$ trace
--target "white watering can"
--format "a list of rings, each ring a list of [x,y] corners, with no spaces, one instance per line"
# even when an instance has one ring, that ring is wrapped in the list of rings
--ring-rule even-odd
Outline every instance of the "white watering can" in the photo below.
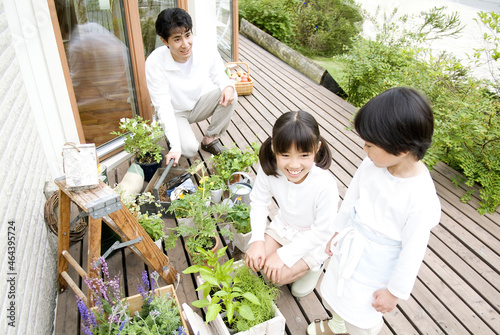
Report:
[[[233,203],[235,203],[238,201],[246,204],[250,204],[250,194],[252,190],[253,182],[252,177],[247,174],[243,172],[235,172],[229,177],[228,181],[228,186],[230,193],[230,198]],[[229,182],[234,175],[240,175],[240,181],[235,183],[231,184]]]

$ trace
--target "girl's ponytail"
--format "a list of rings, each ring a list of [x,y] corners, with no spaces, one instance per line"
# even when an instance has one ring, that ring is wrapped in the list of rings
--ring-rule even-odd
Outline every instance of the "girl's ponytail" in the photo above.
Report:
[[[262,169],[265,174],[268,175],[278,176],[276,158],[272,148],[272,140],[269,136],[262,144],[259,151],[259,161]]]
[[[319,137],[319,141],[321,141],[321,145],[318,151],[315,156],[315,162],[317,166],[323,169],[328,169],[330,166],[332,162],[332,154],[330,149],[327,143],[321,135]]]

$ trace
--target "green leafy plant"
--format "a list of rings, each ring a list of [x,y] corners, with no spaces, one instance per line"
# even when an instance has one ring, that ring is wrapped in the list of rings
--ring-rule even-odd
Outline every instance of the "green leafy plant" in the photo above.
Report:
[[[216,174],[212,174],[210,177],[206,176],[199,181],[200,186],[198,187],[204,187],[206,191],[217,190],[225,190],[227,189],[227,185],[225,180],[220,175]]]
[[[279,40],[286,43],[292,40],[293,34],[293,13],[292,8],[298,3],[294,0],[240,0],[238,5],[239,9],[239,16],[246,19],[248,21]]]
[[[175,213],[177,218],[193,218],[193,226],[180,221],[176,227],[168,228],[170,233],[165,240],[165,247],[167,250],[175,247],[177,241],[180,236],[189,236],[186,240],[186,247],[193,257],[193,262],[198,263],[202,259],[196,253],[197,248],[211,249],[214,245],[215,238],[220,234],[232,239],[232,234],[230,230],[222,226],[223,221],[222,218],[224,207],[220,206],[211,206],[209,198],[210,193],[208,189],[203,187],[199,187],[197,192],[185,195],[181,194],[178,199],[173,201],[166,212]],[[200,180],[205,180],[203,169],[200,176]],[[190,171],[197,165],[196,162],[190,167]]]
[[[142,193],[136,197],[122,197],[122,202],[127,208],[136,218],[139,223],[150,237],[154,241],[155,241],[163,237],[164,233],[163,231],[164,225],[161,213],[141,213],[141,206],[145,204],[153,204],[158,209],[162,207],[155,199],[153,195],[149,192],[144,192],[146,193]],[[123,193],[119,189],[115,189],[121,194]]]
[[[201,308],[207,307],[206,322],[214,320],[219,313],[226,312],[227,323],[231,328],[236,327],[237,331],[243,331],[247,330],[255,325],[266,321],[273,317],[273,313],[263,313],[260,309],[261,303],[255,294],[258,294],[270,309],[272,312],[272,304],[275,300],[277,296],[277,291],[265,284],[263,280],[252,273],[245,265],[235,268],[233,265],[235,259],[229,259],[226,263],[220,264],[219,259],[223,257],[227,248],[226,246],[215,253],[211,251],[198,250],[207,261],[207,265],[193,265],[182,272],[186,274],[195,273],[199,273],[204,282],[197,289],[197,291],[202,291],[205,298],[192,302],[193,306]],[[266,315],[268,319],[262,319],[256,320],[255,314],[262,315]],[[207,299],[210,294],[211,298]]]
[[[164,135],[164,133],[159,123],[155,121],[151,122],[144,120],[139,115],[134,118],[123,118],[120,120],[119,131],[113,131],[111,134],[120,136],[124,138],[124,149],[127,153],[131,153],[136,157],[138,162],[146,164],[155,162],[159,163],[162,159],[161,152],[163,149],[160,143]]]
[[[237,147],[233,144],[229,149],[224,151],[220,154],[211,157],[212,162],[216,170],[218,175],[220,175],[223,180],[227,181],[233,172],[248,172],[251,166],[258,161],[258,153],[260,145],[254,142],[251,147],[248,147],[243,150]]]
[[[301,51],[302,53],[330,57],[334,55],[341,54],[345,51],[345,47],[351,46],[353,38],[359,35],[363,20],[360,7],[353,0],[317,0],[315,1],[299,1],[295,9],[294,21],[294,40],[295,48]]]
[[[151,238],[154,241],[158,240],[163,237],[164,233],[163,231],[164,225],[161,213],[146,214],[138,213],[137,218],[139,224],[143,227],[146,232]]]
[[[238,233],[246,234],[251,231],[250,218],[250,206],[242,202],[238,202],[232,206],[234,207],[229,208],[226,215],[224,221],[232,224],[235,229]]]

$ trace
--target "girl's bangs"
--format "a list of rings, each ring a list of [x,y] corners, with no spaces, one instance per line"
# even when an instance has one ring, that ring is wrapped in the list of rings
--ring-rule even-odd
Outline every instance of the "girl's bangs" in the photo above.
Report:
[[[300,123],[292,123],[282,128],[278,133],[273,136],[273,149],[276,154],[280,154],[284,153],[289,152],[293,145],[296,147],[297,151],[302,152],[314,152],[316,148],[318,139],[316,137],[311,131],[311,130],[304,125]]]

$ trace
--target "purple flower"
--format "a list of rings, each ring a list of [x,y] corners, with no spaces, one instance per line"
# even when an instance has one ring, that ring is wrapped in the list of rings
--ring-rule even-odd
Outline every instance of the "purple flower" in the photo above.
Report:
[[[129,320],[128,316],[127,318],[124,319],[121,324],[118,331],[117,335],[119,335],[122,330]]]
[[[100,259],[101,269],[104,276],[104,280],[107,281],[109,281],[109,270],[107,264],[104,259],[104,258],[101,257]]]
[[[148,291],[150,287],[149,284],[148,276],[146,271],[143,271],[142,274],[142,282],[144,286],[144,288],[147,292]]]
[[[77,304],[81,317],[82,327],[86,335],[92,335],[92,329],[93,329],[97,326],[97,322],[94,313],[88,309],[83,300],[78,297],[77,298]]]
[[[157,280],[156,280],[159,276],[157,272],[155,271],[153,271],[151,275],[151,290],[153,291],[157,288],[158,288],[157,284]]]

